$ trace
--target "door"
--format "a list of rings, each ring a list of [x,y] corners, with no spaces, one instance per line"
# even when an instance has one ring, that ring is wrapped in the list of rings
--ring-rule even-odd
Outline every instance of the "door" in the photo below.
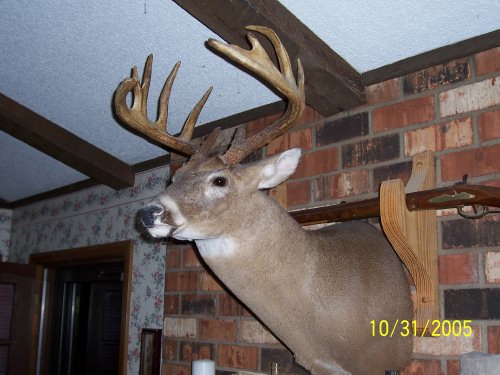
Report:
[[[30,320],[36,322],[34,329],[36,339],[31,339],[30,362],[29,371],[21,374],[50,375],[85,374],[89,365],[88,360],[95,363],[99,362],[97,371],[91,374],[127,374],[127,356],[133,253],[133,241],[122,241],[108,244],[89,246],[80,248],[30,254],[30,263],[37,266],[37,295],[30,300],[37,299],[36,316]],[[28,362],[25,356],[22,362]],[[7,297],[9,289],[5,288]],[[95,326],[102,327],[96,331]],[[120,332],[117,340],[116,332]],[[29,318],[24,324],[30,323]]]
[[[19,264],[0,262],[0,375],[23,375],[32,373],[35,363],[35,344],[37,332],[36,325],[38,321],[35,305],[36,301],[36,266],[32,265]]]
[[[123,263],[104,263],[66,267],[57,269],[55,274],[54,303],[54,311],[52,319],[55,323],[50,347],[58,349],[52,353],[50,361],[50,374],[65,375],[118,375],[119,371],[120,337],[123,287]]]

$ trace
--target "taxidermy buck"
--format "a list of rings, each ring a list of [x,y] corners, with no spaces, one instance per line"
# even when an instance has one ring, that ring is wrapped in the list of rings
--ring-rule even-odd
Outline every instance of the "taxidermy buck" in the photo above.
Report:
[[[323,230],[306,231],[273,200],[259,190],[271,188],[285,181],[295,170],[300,158],[300,149],[292,149],[265,160],[246,165],[238,164],[247,156],[284,133],[298,121],[305,107],[303,70],[299,59],[296,80],[286,51],[275,33],[266,27],[250,26],[246,28],[264,34],[273,43],[280,66],[279,71],[255,37],[249,34],[250,50],[212,40],[207,41],[210,47],[252,72],[288,99],[288,106],[283,116],[260,133],[246,139],[240,130],[225,154],[210,157],[209,153],[218,135],[217,129],[199,146],[190,142],[196,120],[210,93],[210,88],[188,117],[181,134],[176,139],[166,131],[167,106],[172,84],[178,68],[178,63],[168,78],[160,98],[160,112],[156,124],[149,120],[146,112],[152,60],[148,58],[142,83],[138,79],[137,68],[133,69],[133,78],[124,80],[116,91],[115,106],[118,117],[127,124],[152,139],[190,157],[189,161],[174,174],[171,184],[141,212],[141,220],[153,237],[171,237],[182,240],[194,240],[203,259],[224,284],[294,353],[296,361],[314,374],[383,375],[385,370],[402,368],[411,356],[411,338],[395,334],[392,338],[372,335],[370,320],[386,320],[391,323],[412,318],[412,307],[409,294],[409,286],[399,259],[383,235],[369,224],[353,223],[333,225]],[[131,108],[127,105],[126,96],[133,91],[134,100]]]

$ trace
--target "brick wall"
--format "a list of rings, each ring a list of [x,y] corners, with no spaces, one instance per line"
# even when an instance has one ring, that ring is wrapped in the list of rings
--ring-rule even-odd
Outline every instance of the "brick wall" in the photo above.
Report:
[[[466,173],[469,183],[500,186],[500,57],[500,47],[482,53],[367,87],[367,105],[325,119],[308,108],[301,124],[254,155],[254,159],[277,153],[290,147],[302,147],[303,155],[297,170],[287,184],[287,202],[291,210],[377,196],[380,181],[401,177],[406,183],[411,171],[411,156],[428,149],[436,151],[437,187],[448,186],[460,181]],[[291,354],[241,305],[221,286],[200,261],[195,250],[188,244],[172,244],[167,247],[167,262],[163,359],[163,374],[190,374],[190,361],[200,358],[216,359],[219,374],[231,373],[236,369],[268,371],[271,362],[280,362],[285,374],[306,374],[304,370],[293,364]],[[454,210],[439,210],[438,216],[439,254],[439,286],[442,304],[441,319],[472,319],[473,333],[470,337],[415,338],[414,360],[404,374],[458,375],[458,361],[461,354],[472,350],[500,354],[500,214],[477,220],[462,219]],[[247,133],[253,133],[273,119],[268,118],[246,124]]]

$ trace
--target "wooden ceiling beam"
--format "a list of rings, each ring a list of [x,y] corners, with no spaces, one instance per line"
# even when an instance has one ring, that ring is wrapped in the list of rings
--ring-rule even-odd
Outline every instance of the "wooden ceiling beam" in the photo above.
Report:
[[[69,132],[63,128],[43,117],[4,95],[0,93],[0,129],[21,141],[26,143],[57,160],[86,175],[96,182],[106,185],[114,189],[119,189],[133,186],[135,177],[131,166]]]
[[[248,43],[245,36],[247,32],[244,27],[252,24],[270,27],[276,32],[286,47],[292,61],[300,57],[305,70],[306,94],[307,104],[326,117],[366,103],[361,75],[302,23],[295,16],[276,0],[215,0],[207,1],[185,0],[173,0],[181,7],[227,42],[248,48]],[[272,51],[270,44],[264,39],[259,38],[266,49]],[[273,51],[270,56],[274,55]]]

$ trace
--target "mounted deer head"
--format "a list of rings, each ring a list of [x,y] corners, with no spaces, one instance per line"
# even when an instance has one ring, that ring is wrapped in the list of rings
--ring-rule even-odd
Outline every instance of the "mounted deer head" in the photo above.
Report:
[[[292,149],[271,158],[246,165],[238,165],[245,157],[285,132],[298,121],[305,106],[302,64],[297,60],[297,81],[294,76],[288,55],[276,34],[266,27],[248,25],[247,29],[264,34],[275,47],[280,67],[279,71],[254,36],[248,36],[252,49],[248,51],[236,46],[208,40],[211,47],[253,73],[277,90],[288,100],[288,107],[283,116],[260,133],[246,139],[240,130],[225,154],[208,157],[209,151],[219,134],[217,129],[199,147],[189,142],[198,116],[210,93],[210,88],[192,111],[180,136],[176,138],[166,132],[168,98],[178,67],[178,63],[168,78],[160,98],[160,113],[156,124],[147,119],[146,103],[150,79],[152,59],[148,57],[142,84],[134,67],[132,79],[125,79],[117,90],[115,98],[116,113],[121,120],[148,137],[190,157],[189,161],[173,176],[172,183],[141,212],[142,222],[152,236],[194,240],[201,255],[207,264],[227,287],[260,318],[265,325],[294,353],[297,362],[315,374],[346,374],[365,375],[384,374],[384,370],[401,368],[411,355],[411,338],[397,335],[391,338],[371,335],[370,320],[411,320],[412,314],[408,283],[400,261],[382,234],[368,224],[358,223],[335,225],[321,231],[305,231],[275,202],[259,190],[273,187],[285,181],[296,169],[300,156],[300,149]],[[134,97],[132,108],[127,107],[126,96],[132,90]]]

